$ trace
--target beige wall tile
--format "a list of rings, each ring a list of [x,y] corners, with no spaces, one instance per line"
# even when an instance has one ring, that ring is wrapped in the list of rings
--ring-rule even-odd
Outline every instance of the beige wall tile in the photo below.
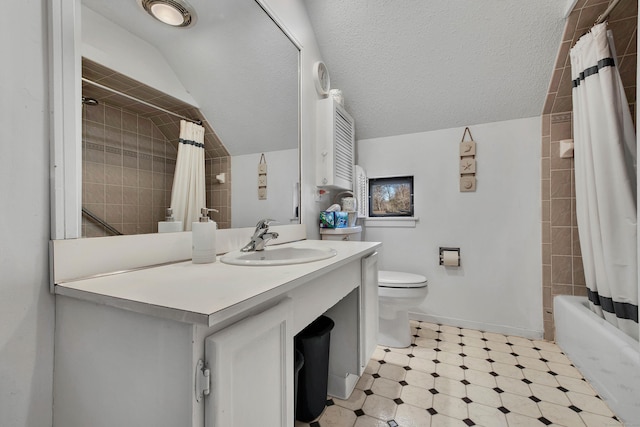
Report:
[[[541,153],[541,158],[548,158],[550,155],[550,136],[543,136],[542,138]]]
[[[565,59],[565,64],[559,84],[556,97],[571,97],[572,87],[572,78],[571,69],[568,65]],[[552,130],[552,139],[553,137],[553,128]],[[563,43],[564,47],[567,43]],[[560,138],[565,140],[565,137]]]
[[[571,199],[564,198],[564,199],[555,198],[550,201],[551,209],[550,214],[551,226],[571,226]]]
[[[550,222],[543,222],[542,225],[542,243],[545,244],[550,244],[551,242],[551,227]]]
[[[566,285],[561,284],[557,284],[552,286],[552,293],[554,296],[557,295],[573,295],[573,285],[568,284]]]
[[[542,158],[541,161],[541,177],[547,179],[551,178],[550,177],[550,159],[548,158]]]
[[[542,276],[542,285],[546,287],[547,286],[551,287],[551,265],[543,265],[542,268],[543,271]]]
[[[122,224],[123,214],[122,205],[110,204],[106,206],[106,213],[105,218],[106,222],[115,227],[117,223],[118,224]]]
[[[541,182],[541,200],[550,200],[550,179],[542,179]]]
[[[554,101],[552,109],[552,113],[563,113],[572,110],[572,96],[557,96]]]
[[[549,286],[543,286],[543,308],[551,309],[553,307],[552,288]]]
[[[551,202],[547,200],[543,200],[545,201],[541,201],[541,211],[542,221],[546,222],[551,221]],[[556,224],[559,225],[561,224]]]
[[[542,117],[542,136],[543,138],[549,136],[550,136],[550,122],[551,118],[550,114],[544,114]]]
[[[584,274],[584,269],[582,259],[582,257],[574,256],[573,259],[573,282],[575,286],[586,286],[586,282]]]
[[[104,204],[106,200],[105,184],[87,183],[83,184],[83,204],[89,205],[92,204]]]
[[[573,250],[573,255],[576,256],[581,256],[581,249],[579,237],[579,231],[578,227],[573,227],[572,235],[573,243],[572,242]]]
[[[115,204],[119,205],[123,204],[123,187],[115,185],[106,185],[106,205]]]
[[[551,264],[551,244],[542,244],[542,264]]]
[[[551,253],[554,255],[572,255],[572,246],[571,227],[555,227],[551,226],[551,247],[552,245]]]
[[[105,176],[103,163],[85,162],[83,164],[83,183],[95,183],[104,184]]]
[[[552,284],[555,288],[556,284],[573,284],[572,278],[573,274],[572,263],[572,257],[563,255],[552,255]]]
[[[126,223],[135,224],[138,222],[138,204],[133,204],[127,205],[126,203],[123,207],[123,223],[128,224]],[[123,230],[123,233],[128,234],[133,234],[131,233]]]
[[[551,170],[550,193],[551,199],[556,198],[567,198],[571,197],[571,170]]]
[[[552,141],[550,144],[550,170],[571,170],[573,166],[572,158],[560,158],[560,145],[559,141]]]
[[[588,296],[588,288],[585,286],[574,286],[574,293],[572,293],[576,296],[584,296],[584,297]]]

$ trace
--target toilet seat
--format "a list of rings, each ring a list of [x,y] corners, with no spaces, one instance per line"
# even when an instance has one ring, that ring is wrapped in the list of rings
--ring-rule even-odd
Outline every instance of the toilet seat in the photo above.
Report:
[[[378,275],[378,283],[379,287],[390,288],[422,288],[427,287],[427,281],[426,277],[418,274],[403,272],[379,270]]]

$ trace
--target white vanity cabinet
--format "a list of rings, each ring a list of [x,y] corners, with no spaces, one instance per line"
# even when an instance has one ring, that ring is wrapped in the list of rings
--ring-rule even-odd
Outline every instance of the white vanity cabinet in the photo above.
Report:
[[[56,285],[56,313],[54,391],[54,427],[140,427],[144,426],[163,427],[294,427],[294,336],[324,312],[337,322],[331,333],[330,382],[339,393],[349,395],[375,348],[377,329],[377,244],[347,242],[342,245],[364,245],[340,254],[333,260],[310,263],[305,266],[269,267],[236,267],[218,263],[203,267],[186,263]],[[221,281],[233,284],[235,292],[226,293],[222,287],[211,294],[217,305],[227,307],[202,317],[200,313],[177,308],[185,293],[198,293],[200,299]],[[240,296],[236,301],[230,297],[244,291],[256,277],[261,277],[261,286],[251,298]],[[175,302],[173,306],[161,305],[150,297],[133,299],[150,289]],[[175,293],[166,285],[175,274],[178,278]]]
[[[205,399],[205,427],[230,426],[292,426],[294,422],[293,393],[293,362],[292,305],[290,299],[286,299],[277,305],[255,316],[240,321],[206,338],[205,343],[206,366],[209,374],[209,398]]]

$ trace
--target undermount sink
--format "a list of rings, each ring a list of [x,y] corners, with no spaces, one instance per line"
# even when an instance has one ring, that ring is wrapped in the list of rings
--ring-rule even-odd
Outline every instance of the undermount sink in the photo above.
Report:
[[[273,266],[295,264],[305,263],[327,259],[336,255],[338,253],[333,249],[325,249],[298,247],[268,247],[263,250],[250,252],[233,251],[221,256],[220,261],[227,264],[253,266]]]

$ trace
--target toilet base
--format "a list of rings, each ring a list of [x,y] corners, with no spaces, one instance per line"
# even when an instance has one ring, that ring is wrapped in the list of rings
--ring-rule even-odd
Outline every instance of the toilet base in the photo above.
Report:
[[[408,311],[398,311],[393,318],[390,319],[385,316],[380,316],[379,321],[378,344],[385,347],[404,348],[411,346],[411,332],[408,315]]]

